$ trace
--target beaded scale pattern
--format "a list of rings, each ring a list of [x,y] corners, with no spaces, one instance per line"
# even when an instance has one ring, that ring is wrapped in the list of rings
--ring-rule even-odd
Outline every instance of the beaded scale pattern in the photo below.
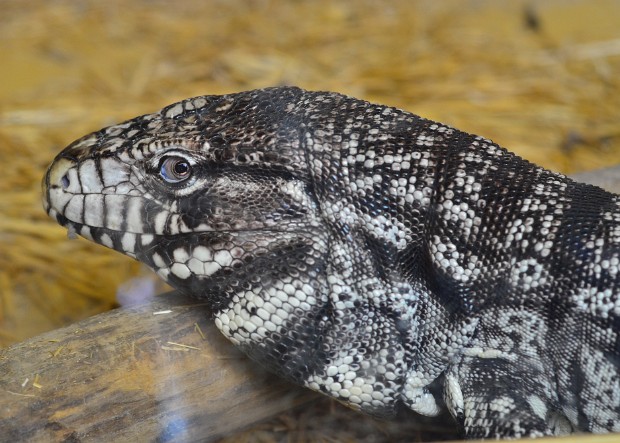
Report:
[[[582,431],[597,432],[620,431],[620,210],[618,197],[593,186],[578,183],[523,160],[486,139],[395,109],[327,92],[309,92],[293,87],[280,87],[221,96],[196,97],[85,136],[60,153],[46,174],[44,204],[48,213],[71,231],[144,262],[175,288],[209,302],[216,325],[230,341],[273,372],[367,413],[387,417],[403,406],[428,416],[447,408],[468,438],[537,436]]]

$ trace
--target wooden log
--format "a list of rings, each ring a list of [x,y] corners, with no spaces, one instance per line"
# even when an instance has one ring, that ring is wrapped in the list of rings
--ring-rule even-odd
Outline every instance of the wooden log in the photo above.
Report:
[[[239,429],[314,398],[315,394],[284,382],[259,368],[228,343],[207,318],[204,305],[175,293],[157,297],[149,303],[131,308],[120,308],[88,319],[72,326],[50,332],[0,351],[0,441],[179,441],[207,441]]]

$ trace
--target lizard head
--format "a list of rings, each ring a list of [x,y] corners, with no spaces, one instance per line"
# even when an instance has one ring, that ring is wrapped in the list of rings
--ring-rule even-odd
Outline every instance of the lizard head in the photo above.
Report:
[[[420,179],[410,179],[418,157],[422,168],[432,163],[423,155],[402,151],[419,118],[399,111],[331,93],[313,93],[286,87],[221,96],[204,96],[182,101],[157,112],[97,131],[72,143],[55,158],[43,180],[44,206],[48,214],[73,233],[119,251],[146,264],[171,285],[185,293],[208,301],[217,325],[224,335],[255,359],[286,378],[332,396],[357,409],[383,415],[392,414],[400,398],[417,341],[416,316],[418,299],[427,290],[423,284],[410,282],[406,274],[416,267],[398,268],[417,254],[407,242],[418,237],[419,226],[402,218],[399,206],[409,205],[414,216],[428,204],[434,174],[419,170]],[[407,185],[415,193],[411,200],[403,193]]]
[[[316,209],[300,148],[299,125],[293,112],[296,98],[302,91],[295,88],[278,88],[257,93],[196,97],[169,106],[160,111],[100,130],[75,141],[59,154],[48,169],[43,181],[45,211],[71,232],[119,251],[147,264],[174,287],[194,295],[208,296],[234,284],[243,285],[243,278],[258,278],[256,273],[270,257],[283,268],[297,261],[289,257],[313,244],[311,231],[317,227]],[[264,274],[261,278],[275,278]],[[202,284],[208,278],[210,285]]]

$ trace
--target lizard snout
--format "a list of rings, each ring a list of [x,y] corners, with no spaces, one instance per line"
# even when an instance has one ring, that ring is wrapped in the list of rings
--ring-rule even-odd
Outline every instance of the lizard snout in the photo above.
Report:
[[[81,192],[77,175],[76,167],[77,163],[74,160],[59,156],[49,167],[43,179],[42,184],[43,207],[49,215],[51,210],[57,211],[68,202],[72,194]]]

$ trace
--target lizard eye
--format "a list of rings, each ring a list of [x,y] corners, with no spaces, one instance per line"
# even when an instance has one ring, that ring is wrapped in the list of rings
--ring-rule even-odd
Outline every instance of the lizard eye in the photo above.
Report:
[[[188,160],[179,156],[169,156],[162,158],[160,165],[160,175],[165,182],[174,184],[182,182],[188,179],[192,173],[192,166]]]

